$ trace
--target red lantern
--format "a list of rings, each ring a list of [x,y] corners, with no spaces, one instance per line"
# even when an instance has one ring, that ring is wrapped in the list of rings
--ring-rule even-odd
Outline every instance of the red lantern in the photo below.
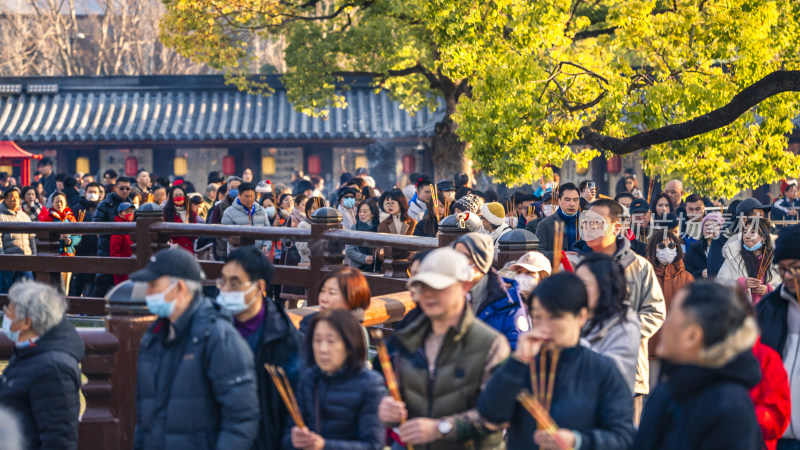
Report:
[[[311,175],[319,175],[321,172],[321,158],[317,155],[313,155],[308,157],[308,173]]]
[[[138,171],[138,161],[136,157],[130,156],[125,158],[125,170],[126,176],[136,176]]]
[[[621,158],[616,155],[607,160],[607,172],[611,174],[621,173]]]
[[[223,174],[227,176],[234,175],[236,171],[236,167],[235,158],[229,155],[223,157],[222,162],[223,170]]]
[[[416,172],[416,158],[412,155],[404,155],[402,158],[403,173],[407,175]]]

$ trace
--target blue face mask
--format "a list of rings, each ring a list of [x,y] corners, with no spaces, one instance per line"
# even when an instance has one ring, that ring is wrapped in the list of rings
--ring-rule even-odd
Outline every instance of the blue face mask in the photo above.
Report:
[[[4,316],[2,322],[2,333],[10,340],[15,343],[17,343],[19,336],[19,331],[11,331],[11,326],[13,322],[8,316]]]
[[[756,246],[750,247],[743,243],[743,247],[748,251],[753,252],[758,250],[764,245],[762,244],[764,243],[760,242],[755,245]]]
[[[342,205],[346,208],[350,208],[348,209],[355,207],[356,202],[354,198],[346,198],[342,200]]]
[[[228,189],[228,196],[231,198],[235,198],[237,197],[239,192],[238,188]]]
[[[156,315],[160,318],[166,318],[171,316],[174,312],[175,306],[175,301],[167,302],[165,298],[166,294],[170,292],[177,285],[177,281],[174,281],[164,292],[147,295],[145,297],[147,308],[152,314]]]

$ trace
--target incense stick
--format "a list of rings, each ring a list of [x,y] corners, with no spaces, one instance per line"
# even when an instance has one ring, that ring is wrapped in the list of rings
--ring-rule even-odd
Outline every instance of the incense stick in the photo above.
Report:
[[[79,222],[83,222],[85,217],[85,210],[81,210],[80,212],[79,210]]]
[[[544,400],[544,404],[546,411],[550,411],[551,409],[554,386],[555,382],[555,378],[558,361],[560,356],[560,352],[557,348],[551,351],[552,355],[551,360],[550,374],[549,376],[547,392]]]
[[[560,449],[565,450],[569,450],[569,448],[557,434],[558,426],[549,414],[537,399],[532,396],[526,391],[518,393],[517,399],[520,403],[533,418],[544,432],[553,437]]]
[[[651,201],[652,192],[654,188],[654,183],[655,179],[653,178],[651,178],[649,184],[649,186],[647,198],[647,202],[650,203]]]
[[[387,386],[394,400],[398,402],[402,402],[402,398],[399,389],[394,370],[391,363],[391,359],[384,341],[382,331],[378,329],[371,329],[370,332],[371,337],[376,341],[376,346],[382,370],[386,379]],[[413,446],[407,444],[406,449],[413,450]],[[404,419],[401,423],[405,422]]]
[[[305,428],[305,425],[297,402],[287,376],[282,368],[276,369],[274,365],[266,364],[264,366],[269,373],[283,401],[293,420],[298,427]]]
[[[795,296],[797,297],[798,301],[799,303],[800,301],[800,280],[798,279],[800,276],[800,270],[793,268],[790,269],[790,270],[792,274],[795,288]]]
[[[557,273],[560,269],[561,257],[562,259],[563,239],[564,237],[563,232],[564,224],[558,220],[554,222],[554,226],[555,234],[553,238],[553,261],[552,274]]]
[[[762,259],[759,265],[758,275],[757,279],[758,279],[760,283],[765,276],[768,269],[769,263],[772,257],[772,249],[766,253],[762,253]]]

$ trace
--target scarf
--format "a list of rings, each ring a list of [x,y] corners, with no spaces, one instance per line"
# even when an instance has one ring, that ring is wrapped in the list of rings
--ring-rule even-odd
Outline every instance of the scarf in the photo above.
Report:
[[[365,223],[358,220],[352,228],[357,231],[372,232],[377,232],[377,226],[375,226],[371,223]],[[372,255],[373,251],[370,247],[357,247],[358,251],[363,254]]]
[[[49,211],[52,218],[57,220],[52,220],[50,221],[69,222],[77,222],[72,212],[69,208],[66,208],[60,213],[54,209],[52,209]]]
[[[291,225],[292,227],[296,227],[302,222],[307,220],[304,211],[300,211],[300,209],[296,207],[291,210],[290,218],[292,222]]]
[[[262,324],[265,316],[266,310],[266,299],[263,304],[261,309],[257,315],[243,322],[241,322],[237,319],[234,318],[234,325],[237,330],[245,339],[257,331]]]
[[[403,221],[400,216],[400,214],[393,214],[392,217],[393,222],[397,231],[397,234],[402,234],[402,226],[404,222]]]
[[[564,222],[564,233],[566,241],[564,248],[570,250],[575,243],[580,240],[578,233],[578,222],[579,214],[577,213],[571,216],[563,212],[561,208],[558,208],[556,212],[561,220]]]

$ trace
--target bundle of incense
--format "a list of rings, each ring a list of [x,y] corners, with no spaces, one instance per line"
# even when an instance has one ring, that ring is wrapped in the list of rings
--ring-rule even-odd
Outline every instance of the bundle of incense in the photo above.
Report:
[[[531,361],[530,365],[531,381],[533,395],[540,403],[544,405],[547,412],[551,409],[554,386],[555,376],[560,355],[560,350],[556,349],[552,349],[542,348],[540,355],[540,362],[537,376],[537,371],[535,359]],[[547,375],[547,367],[548,353],[550,353],[550,361],[549,374]]]
[[[764,278],[771,262],[772,256],[772,249],[768,252],[762,254],[762,259],[759,265],[759,267],[757,279],[761,282]]]
[[[553,437],[560,449],[565,450],[569,450],[569,448],[557,434],[558,426],[546,410],[537,399],[530,395],[526,390],[518,394],[517,399],[520,403],[533,418],[541,429]]]
[[[83,222],[85,218],[85,210],[81,210],[79,213],[78,221],[81,222]]]
[[[432,189],[432,204],[434,209],[433,213],[435,218],[436,218],[436,223],[438,224],[440,220],[439,218],[438,211],[438,198],[437,191],[436,189]]]
[[[285,405],[296,425],[301,428],[305,428],[305,425],[291,385],[285,372],[281,367],[276,367],[269,364],[265,364],[265,368],[269,373]]]
[[[563,222],[555,221],[554,226],[555,233],[553,239],[553,262],[552,273],[557,273],[560,269],[562,254],[563,246],[564,230],[564,226]]]
[[[383,371],[390,394],[395,401],[401,402],[402,400],[394,371],[391,362],[387,347],[383,339],[383,334],[381,330],[377,329],[371,329],[370,332],[371,337],[375,340],[375,343],[382,370]],[[407,444],[406,447],[409,450],[413,450],[413,446]]]
[[[557,203],[558,196],[559,186],[554,186],[552,190],[552,195],[550,200],[551,202],[552,207],[555,208]]]
[[[651,201],[651,196],[653,191],[655,178],[651,178],[649,184],[647,199],[647,202],[650,203]]]
[[[793,278],[794,285],[795,289],[795,294],[799,302],[800,302],[800,270],[793,268],[792,267],[791,271]]]

